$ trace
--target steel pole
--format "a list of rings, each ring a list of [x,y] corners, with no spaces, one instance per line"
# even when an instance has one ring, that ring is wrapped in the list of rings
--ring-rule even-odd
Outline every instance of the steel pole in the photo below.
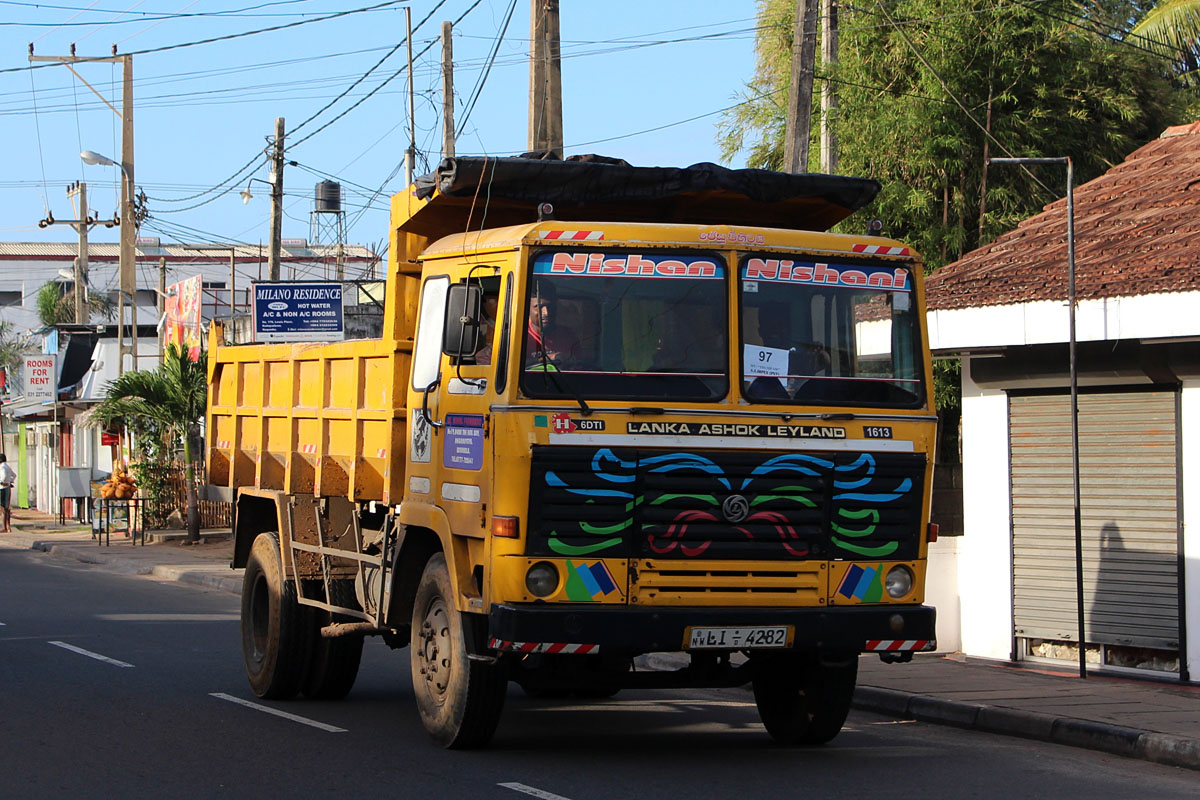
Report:
[[[1066,164],[1067,196],[1068,304],[1070,410],[1072,453],[1072,478],[1077,616],[1077,627],[1080,678],[1087,678],[1083,553],[1078,418],[1078,373],[1076,339],[1076,278],[1073,185],[1074,180],[1073,161],[1069,156],[1048,158],[992,158],[988,163],[1029,165],[1034,164]]]
[[[1079,436],[1078,421],[1078,376],[1076,346],[1076,285],[1073,186],[1073,162],[1068,156],[1065,160],[1067,170],[1068,280],[1070,384],[1073,487],[1075,552],[1076,566],[1077,622],[1079,641],[1079,666],[1081,678],[1087,678],[1085,623],[1081,505]]]

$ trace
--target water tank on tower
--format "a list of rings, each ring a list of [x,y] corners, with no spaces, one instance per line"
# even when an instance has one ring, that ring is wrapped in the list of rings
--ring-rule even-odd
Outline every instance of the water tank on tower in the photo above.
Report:
[[[329,278],[331,275],[340,281],[344,276],[345,214],[342,204],[342,188],[339,182],[326,180],[316,184],[315,188],[313,209],[310,218],[310,240],[316,248],[326,253],[322,260],[326,267],[324,277]]]
[[[332,181],[323,181],[316,184],[315,191],[315,201],[314,212],[319,213],[341,213],[341,187],[339,183]]]

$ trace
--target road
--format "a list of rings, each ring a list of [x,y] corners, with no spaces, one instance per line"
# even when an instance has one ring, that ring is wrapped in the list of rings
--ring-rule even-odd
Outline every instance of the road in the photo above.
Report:
[[[760,726],[750,695],[743,690],[622,693],[612,700],[578,704],[529,699],[514,686],[496,738],[489,750],[466,753],[441,751],[428,743],[411,701],[406,651],[394,651],[369,638],[358,683],[347,700],[333,703],[302,701],[261,703],[251,694],[240,666],[238,598],[180,584],[106,573],[29,551],[0,548],[0,795],[13,798],[189,798],[293,796],[464,798],[567,798],[574,800],[734,797],[770,798],[914,795],[933,798],[1195,798],[1197,773],[1073,748],[853,713],[842,735],[823,749],[789,750],[772,746]]]

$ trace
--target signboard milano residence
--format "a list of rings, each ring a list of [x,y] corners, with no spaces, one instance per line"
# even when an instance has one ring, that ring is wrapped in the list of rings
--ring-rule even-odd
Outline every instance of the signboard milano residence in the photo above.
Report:
[[[336,341],[344,339],[342,284],[335,282],[263,282],[253,284],[254,293],[255,340],[260,342]]]

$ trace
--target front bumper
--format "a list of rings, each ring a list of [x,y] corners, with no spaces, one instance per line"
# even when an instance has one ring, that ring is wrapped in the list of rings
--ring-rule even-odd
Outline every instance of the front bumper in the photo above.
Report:
[[[690,626],[729,626],[734,627],[794,625],[793,649],[807,651],[864,651],[868,642],[908,640],[930,642],[935,639],[935,609],[927,606],[868,606],[788,609],[772,608],[633,608],[617,607],[589,608],[536,605],[495,604],[490,608],[487,637],[495,649],[512,649],[530,652],[597,652],[635,654],[684,650],[685,632]]]

